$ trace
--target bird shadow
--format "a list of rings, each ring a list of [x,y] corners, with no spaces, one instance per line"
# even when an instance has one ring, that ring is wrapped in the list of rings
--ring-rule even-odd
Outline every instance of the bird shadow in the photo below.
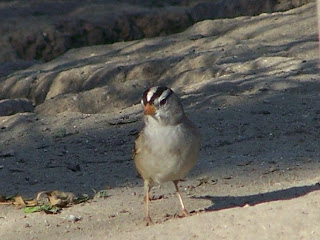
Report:
[[[201,199],[210,200],[213,204],[205,208],[204,211],[215,211],[232,208],[237,207],[242,207],[247,205],[252,206],[263,203],[277,201],[288,200],[304,196],[305,195],[314,191],[320,190],[320,183],[316,183],[312,185],[301,186],[288,188],[289,189],[278,190],[270,192],[244,196],[209,196],[209,195],[197,197],[192,197],[195,199]]]

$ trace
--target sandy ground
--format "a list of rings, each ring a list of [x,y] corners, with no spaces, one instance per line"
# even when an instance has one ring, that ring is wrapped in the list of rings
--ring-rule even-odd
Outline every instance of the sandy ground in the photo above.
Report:
[[[0,239],[206,239],[320,239],[319,172],[320,165],[319,148],[320,112],[318,62],[318,47],[315,4],[311,4],[283,13],[263,14],[259,16],[201,22],[181,34],[155,39],[75,50],[50,63],[34,67],[12,75],[22,81],[35,71],[55,71],[59,63],[67,65],[57,71],[67,72],[66,67],[78,59],[83,60],[86,53],[104,49],[111,52],[116,48],[143,49],[131,55],[136,62],[157,56],[165,61],[172,56],[180,59],[163,76],[176,76],[176,81],[162,79],[158,81],[173,87],[182,98],[187,113],[200,129],[203,141],[199,163],[186,179],[180,184],[187,208],[191,213],[191,217],[177,218],[178,203],[171,183],[153,189],[153,194],[161,199],[152,201],[150,213],[156,224],[145,227],[142,180],[138,178],[131,159],[134,138],[142,126],[139,98],[129,98],[130,104],[122,104],[121,110],[113,106],[112,113],[104,112],[90,114],[68,111],[47,116],[38,109],[38,113],[23,113],[0,118],[0,195],[20,194],[26,197],[34,197],[38,191],[57,190],[93,195],[95,191],[107,189],[107,196],[63,209],[59,214],[34,213],[27,214],[11,205],[0,205]],[[87,64],[123,64],[126,57],[93,60],[86,59]],[[62,102],[51,93],[52,108]],[[133,96],[139,96],[143,88],[138,86]],[[73,95],[60,89],[67,99]],[[191,53],[183,58],[178,56],[185,51]],[[215,32],[221,26],[222,31]]]

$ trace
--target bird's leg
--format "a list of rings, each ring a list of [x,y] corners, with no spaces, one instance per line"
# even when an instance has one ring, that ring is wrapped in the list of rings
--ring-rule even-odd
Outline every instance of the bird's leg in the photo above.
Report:
[[[146,193],[145,199],[146,205],[146,225],[148,226],[152,224],[152,221],[150,217],[149,210],[150,196],[149,196],[151,188],[150,184],[151,183],[147,180],[144,181],[144,186]]]
[[[189,215],[184,205],[179,189],[178,185],[179,181],[180,180],[175,180],[173,181],[176,191],[181,207],[181,213],[183,216],[187,216]]]

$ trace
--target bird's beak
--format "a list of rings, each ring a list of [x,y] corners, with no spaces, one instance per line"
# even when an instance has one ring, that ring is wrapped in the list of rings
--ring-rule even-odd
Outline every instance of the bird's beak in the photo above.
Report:
[[[154,115],[156,111],[155,107],[151,105],[148,103],[147,103],[144,108],[144,114],[147,115]]]

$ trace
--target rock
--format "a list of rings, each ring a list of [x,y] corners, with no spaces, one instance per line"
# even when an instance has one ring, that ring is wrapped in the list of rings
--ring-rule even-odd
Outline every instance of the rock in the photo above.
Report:
[[[34,106],[32,102],[31,101],[27,99],[22,98],[20,99],[8,99],[0,100],[0,116],[5,116],[12,115],[17,113],[26,112],[31,112],[34,110]]]
[[[103,113],[118,113],[122,110],[139,103],[141,94],[147,87],[157,84],[167,85],[174,88],[178,86],[178,93],[186,86],[197,83],[197,91],[201,91],[201,84],[210,81],[206,87],[216,94],[225,93],[232,97],[218,100],[229,102],[236,98],[239,93],[246,92],[251,94],[256,93],[258,88],[259,94],[269,94],[273,91],[280,91],[295,87],[295,83],[279,85],[272,76],[280,77],[284,75],[288,76],[313,68],[314,60],[318,58],[317,52],[310,49],[318,49],[316,28],[312,28],[316,22],[315,4],[311,3],[298,9],[284,12],[232,19],[207,20],[198,23],[181,33],[169,36],[127,42],[73,49],[61,56],[49,62],[33,66],[25,70],[14,73],[0,80],[0,97],[5,98],[27,98],[34,102],[36,113],[53,115],[63,112],[79,112],[88,114]],[[305,29],[306,33],[300,31],[294,32],[289,29],[284,37],[282,28],[285,21],[296,22],[301,29]],[[133,25],[137,27],[138,21],[140,27],[149,25],[143,19],[144,9],[136,10],[131,12],[130,17],[138,16]],[[71,31],[79,26],[73,21],[71,25],[65,24],[60,25],[61,31]],[[265,80],[260,84],[256,85],[251,81],[247,81],[248,76],[259,76]],[[159,22],[153,27],[161,31],[166,24]],[[149,16],[150,22],[153,17],[160,16],[162,10],[156,9],[154,13],[159,15]],[[264,71],[272,69],[272,74],[265,76]],[[94,28],[91,24],[85,26],[89,30]],[[257,8],[256,12],[262,11],[263,7]],[[178,9],[171,8],[171,14]],[[76,41],[82,41],[80,35]],[[295,48],[290,47],[293,41]],[[133,15],[138,12],[143,15]],[[310,17],[304,19],[305,14]],[[244,0],[238,3],[244,4]],[[247,84],[239,84],[240,81]],[[274,55],[279,52],[279,56]]]
[[[61,55],[72,48],[140,39],[146,37],[152,37],[181,32],[195,23],[207,19],[213,19],[249,15],[257,15],[261,13],[277,11],[283,11],[306,4],[312,0],[284,0],[280,1],[264,0],[226,0],[202,1],[196,0],[186,1],[161,1],[157,6],[154,2],[136,1],[122,1],[118,4],[106,1],[102,3],[98,0],[83,2],[73,0],[69,1],[41,1],[35,5],[31,3],[27,5],[24,1],[18,1],[3,3],[1,7],[0,18],[3,24],[0,28],[0,62],[14,62],[18,60],[36,60],[49,61]]]

